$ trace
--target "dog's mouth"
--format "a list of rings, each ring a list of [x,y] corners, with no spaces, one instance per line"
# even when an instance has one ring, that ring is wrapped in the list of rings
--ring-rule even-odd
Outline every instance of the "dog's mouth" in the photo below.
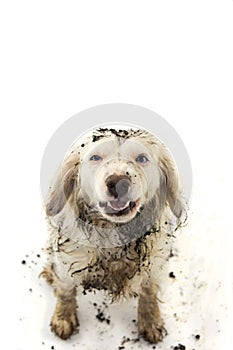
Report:
[[[128,214],[138,209],[140,203],[140,199],[139,199],[135,201],[125,201],[117,200],[105,202],[99,202],[99,204],[100,208],[104,208],[106,214],[110,215],[111,216],[123,216]]]

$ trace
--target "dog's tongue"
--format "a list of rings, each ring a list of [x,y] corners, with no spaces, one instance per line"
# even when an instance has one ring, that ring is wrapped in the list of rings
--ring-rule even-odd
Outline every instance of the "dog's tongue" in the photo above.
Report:
[[[124,209],[126,206],[128,202],[122,201],[110,201],[110,204],[112,208],[117,210]]]

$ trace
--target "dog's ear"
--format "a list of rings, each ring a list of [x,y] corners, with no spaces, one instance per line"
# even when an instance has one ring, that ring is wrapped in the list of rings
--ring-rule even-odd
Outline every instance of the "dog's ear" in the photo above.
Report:
[[[66,203],[74,192],[78,182],[79,169],[80,161],[77,153],[71,153],[63,163],[58,172],[57,176],[51,189],[51,193],[50,193],[48,202],[46,204],[46,214],[49,216],[54,216],[62,210]]]
[[[167,205],[169,205],[170,209],[180,222],[181,222],[183,216],[186,215],[186,212],[183,200],[182,200],[179,181],[177,169],[175,164],[172,158],[168,152],[164,147],[160,155],[159,160],[159,166],[162,172],[164,179],[165,183],[163,187],[166,192],[165,196]]]

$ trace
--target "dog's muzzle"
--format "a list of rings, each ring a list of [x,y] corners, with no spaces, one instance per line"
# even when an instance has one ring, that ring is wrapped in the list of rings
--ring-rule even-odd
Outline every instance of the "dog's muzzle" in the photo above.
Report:
[[[99,205],[100,207],[105,208],[105,212],[110,215],[121,216],[126,215],[136,207],[137,203],[130,200],[132,191],[131,186],[131,181],[129,177],[125,175],[119,175],[113,174],[108,177],[105,182],[107,194],[109,198],[109,202],[100,202]]]
[[[113,174],[115,175],[110,175],[107,179],[105,183],[108,191],[108,195],[117,199],[122,200],[122,201],[128,197],[131,187],[131,183],[130,178],[124,175],[117,175]]]

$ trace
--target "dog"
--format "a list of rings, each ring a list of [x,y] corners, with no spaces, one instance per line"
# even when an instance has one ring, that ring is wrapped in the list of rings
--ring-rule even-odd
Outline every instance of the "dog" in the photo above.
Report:
[[[51,330],[63,340],[78,332],[78,325],[76,291],[79,286],[83,291],[104,290],[111,298],[113,302],[123,298],[138,297],[138,331],[149,343],[156,343],[162,340],[166,333],[163,319],[160,314],[158,295],[160,283],[164,276],[163,268],[171,255],[172,244],[174,233],[186,219],[186,206],[182,196],[177,169],[173,158],[163,143],[148,131],[141,129],[126,129],[100,128],[91,132],[86,136],[74,143],[62,164],[50,190],[49,196],[45,206],[50,234],[48,249],[48,263],[41,274],[54,289],[57,302],[51,322]]]

